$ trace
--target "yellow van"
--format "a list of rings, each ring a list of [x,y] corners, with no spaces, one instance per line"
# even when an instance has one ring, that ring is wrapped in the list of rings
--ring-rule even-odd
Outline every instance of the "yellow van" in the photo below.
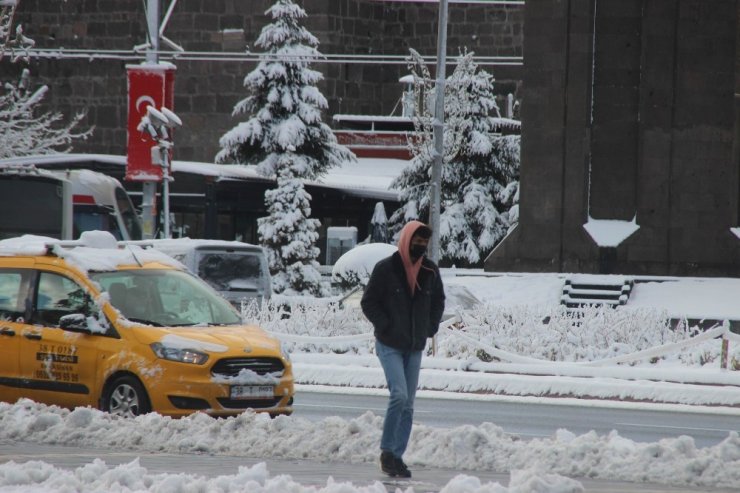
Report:
[[[179,262],[159,252],[130,245],[119,249],[113,236],[103,231],[84,232],[79,241],[63,241],[31,235],[0,241],[0,401],[13,402],[22,397],[63,407],[92,406],[127,418],[152,411],[177,418],[198,411],[215,416],[235,415],[249,408],[274,414],[291,414],[294,390],[291,362],[278,341],[256,326],[244,325],[238,312],[203,281],[191,274]]]

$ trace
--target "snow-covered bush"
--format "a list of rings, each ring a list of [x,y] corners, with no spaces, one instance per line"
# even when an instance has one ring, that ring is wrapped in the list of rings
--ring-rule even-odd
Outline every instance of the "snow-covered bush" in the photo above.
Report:
[[[341,307],[336,298],[322,298],[274,296],[268,303],[259,304],[255,302],[248,303],[241,312],[245,321],[256,324],[273,333],[284,334],[325,337],[367,334],[372,332],[372,326],[359,309],[349,309]],[[372,352],[372,342],[367,337],[357,341],[334,342],[328,345],[322,341],[286,342],[287,349],[291,352],[322,353],[341,353],[368,354]]]
[[[665,312],[651,309],[617,309],[598,307],[585,308],[577,318],[559,306],[541,308],[529,306],[505,307],[483,304],[476,309],[459,311],[463,321],[450,330],[440,330],[437,342],[437,356],[463,360],[494,361],[481,347],[465,338],[469,338],[510,353],[548,361],[565,362],[581,362],[601,360],[689,339],[702,331],[684,321],[671,325]],[[373,328],[356,306],[339,306],[336,300],[277,299],[261,308],[254,303],[243,311],[247,321],[260,325],[270,332],[306,336],[305,342],[287,344],[293,352],[324,352],[366,354],[374,354]],[[709,340],[661,357],[635,363],[635,365],[681,366],[698,367],[706,365],[719,366],[721,343],[717,340]],[[335,342],[310,338],[355,335],[365,334],[370,337]],[[731,345],[730,362],[740,361],[740,345]]]

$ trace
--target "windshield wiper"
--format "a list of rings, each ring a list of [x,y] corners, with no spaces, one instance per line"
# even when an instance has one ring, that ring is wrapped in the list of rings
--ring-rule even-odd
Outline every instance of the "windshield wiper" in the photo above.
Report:
[[[145,319],[136,318],[132,318],[126,317],[130,322],[139,323],[153,326],[162,327],[165,325],[163,324]]]

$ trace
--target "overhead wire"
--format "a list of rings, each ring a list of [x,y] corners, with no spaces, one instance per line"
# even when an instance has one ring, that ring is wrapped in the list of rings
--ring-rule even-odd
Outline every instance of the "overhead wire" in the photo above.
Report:
[[[160,60],[174,62],[179,60],[186,61],[235,62],[288,61],[301,61],[314,63],[345,64],[377,64],[408,65],[410,59],[405,55],[367,54],[322,54],[316,57],[298,56],[293,57],[268,53],[192,51],[161,50],[156,52]],[[104,60],[143,61],[146,56],[145,52],[133,49],[123,50],[84,49],[66,48],[32,48],[25,51],[28,57],[34,59],[88,59],[89,61]],[[475,56],[474,59],[479,66],[523,66],[523,56]],[[426,63],[432,64],[436,61],[436,56],[421,56]],[[456,63],[454,58],[447,62],[451,65]]]

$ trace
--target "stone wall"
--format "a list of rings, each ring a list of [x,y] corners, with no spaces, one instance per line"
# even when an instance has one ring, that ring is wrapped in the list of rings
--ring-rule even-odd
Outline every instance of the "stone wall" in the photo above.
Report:
[[[0,61],[0,80],[16,80],[25,65],[31,69],[33,83],[51,86],[44,107],[67,114],[87,110],[86,124],[95,126],[94,135],[87,141],[73,144],[76,152],[124,154],[126,142],[126,64],[141,61],[136,59],[83,58],[79,59],[33,59],[28,65]],[[309,14],[304,24],[321,42],[319,49],[325,54],[406,55],[410,45],[425,55],[436,54],[437,4],[385,2],[374,0],[306,0],[300,3]],[[39,48],[129,50],[145,41],[145,9],[142,0],[99,0],[95,1],[21,0],[17,18]],[[255,62],[240,61],[214,62],[176,60],[175,109],[185,126],[177,132],[175,159],[212,161],[218,150],[218,138],[238,122],[231,115],[234,105],[246,96],[243,86],[244,76],[255,67]],[[261,30],[270,20],[264,14],[273,0],[179,0],[164,35],[189,51],[242,52],[248,47],[253,51],[261,51],[254,44]],[[324,119],[330,124],[334,113],[390,114],[403,90],[397,79],[408,72],[404,65],[339,63],[318,63],[313,66],[326,76],[320,88],[330,103]],[[477,4],[449,4],[448,56],[456,56],[459,47],[466,47],[480,55],[522,56],[523,11],[521,6],[484,6]],[[486,67],[497,79],[497,91],[502,94],[516,93],[520,85],[521,67]]]
[[[738,22],[740,8],[735,0],[546,0],[527,3],[523,108],[521,201],[519,227],[486,259],[487,270],[509,270],[674,275],[740,276],[740,240],[730,230],[739,225],[738,198],[740,187],[738,85]],[[638,223],[639,229],[615,247],[596,243],[582,226],[590,219]]]

